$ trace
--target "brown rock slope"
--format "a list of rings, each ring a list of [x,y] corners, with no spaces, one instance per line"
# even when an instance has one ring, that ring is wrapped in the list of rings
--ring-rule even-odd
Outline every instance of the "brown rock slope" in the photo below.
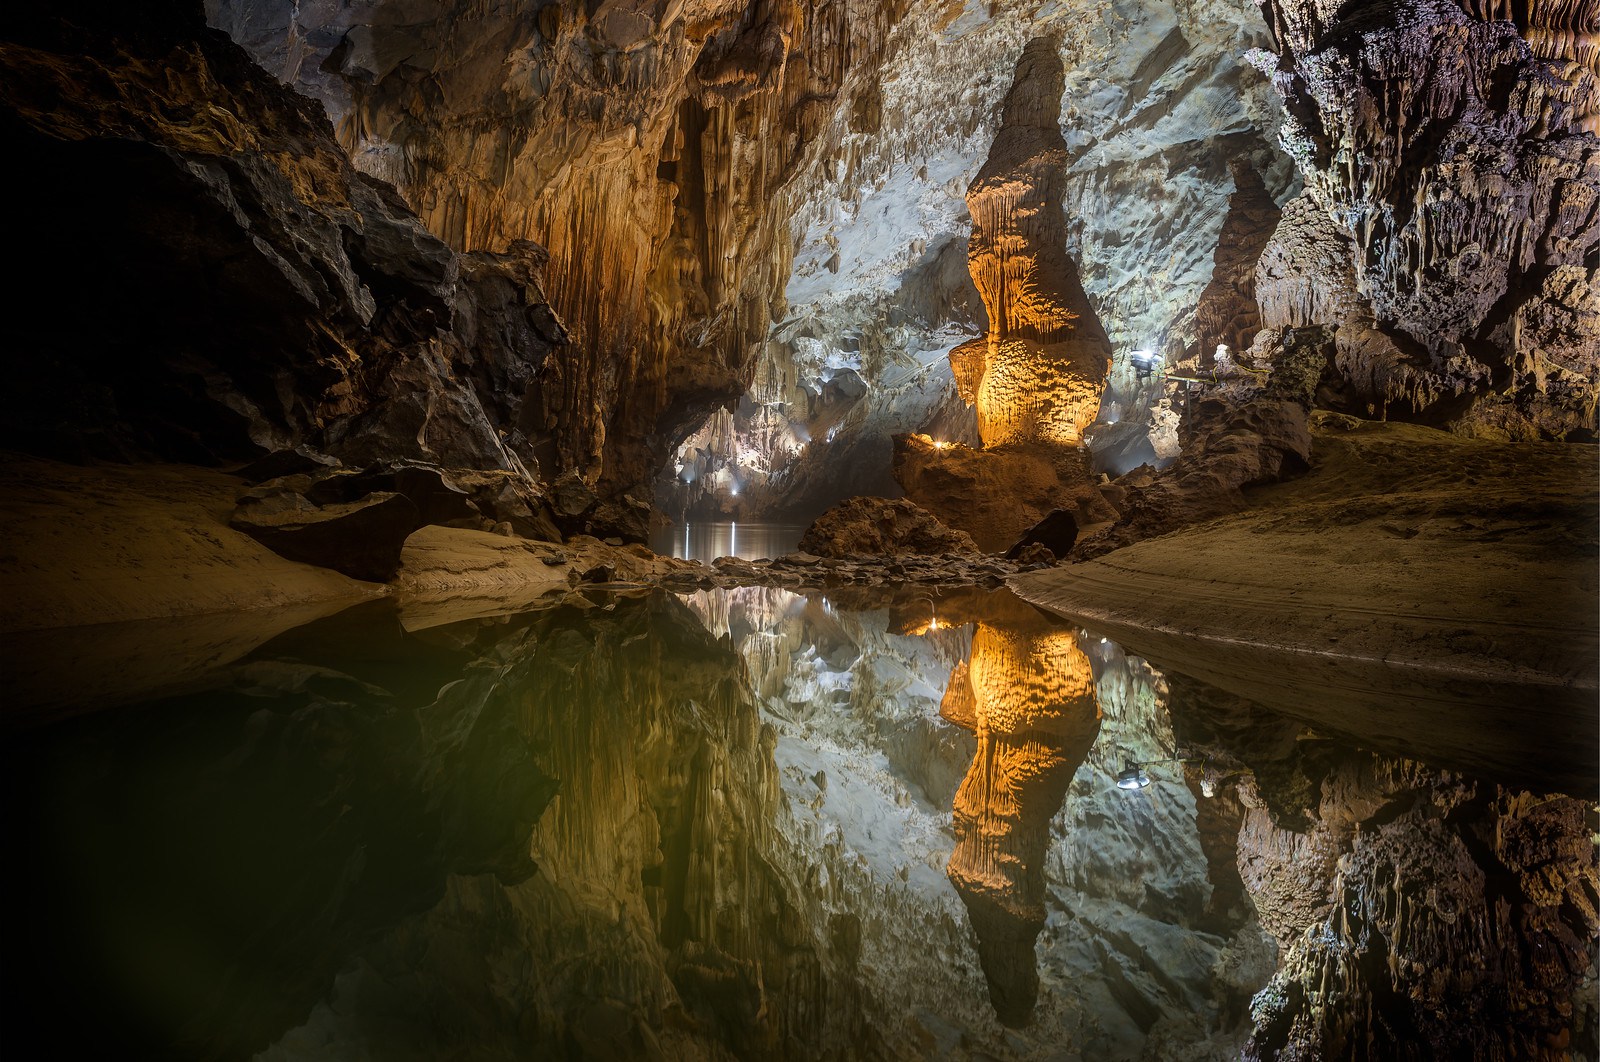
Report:
[[[1549,782],[1589,791],[1595,776],[1597,490],[1593,449],[1546,444],[1489,445],[1414,426],[1368,423],[1325,413],[1317,417],[1313,471],[1304,479],[1257,489],[1247,496],[1254,509],[1131,546],[1088,563],[1015,577],[1019,595],[1083,623],[1172,668],[1377,747],[1399,749],[1502,777],[1539,769]]]

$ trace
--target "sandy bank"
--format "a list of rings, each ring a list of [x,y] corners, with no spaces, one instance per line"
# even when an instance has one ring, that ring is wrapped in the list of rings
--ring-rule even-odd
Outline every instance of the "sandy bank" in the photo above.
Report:
[[[1407,425],[1361,423],[1327,415],[1318,419],[1313,472],[1298,480],[1255,491],[1252,511],[1118,550],[1092,562],[1021,575],[1011,581],[1019,595],[1120,642],[1157,663],[1378,747],[1426,752],[1491,773],[1522,773],[1543,759],[1572,784],[1593,783],[1600,642],[1597,618],[1596,450],[1588,446],[1490,444]]]
[[[382,587],[353,580],[335,572],[286,560],[227,525],[242,483],[223,472],[196,467],[163,465],[72,465],[7,453],[0,460],[0,632],[300,606],[316,602],[355,602],[382,592]]]

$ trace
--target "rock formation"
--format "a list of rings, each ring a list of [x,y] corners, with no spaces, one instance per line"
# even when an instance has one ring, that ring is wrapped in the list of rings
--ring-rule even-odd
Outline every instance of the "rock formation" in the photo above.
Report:
[[[845,495],[894,493],[886,469],[892,436],[908,432],[977,445],[975,417],[954,389],[946,353],[985,328],[982,305],[965,268],[971,223],[963,198],[991,148],[1017,61],[1027,41],[1044,34],[1057,40],[1068,84],[1059,126],[1074,156],[1060,183],[1069,222],[1065,238],[1099,318],[1117,348],[1181,349],[1193,343],[1195,301],[1208,283],[1230,186],[1229,160],[1248,159],[1275,195],[1283,194],[1293,167],[1267,144],[1276,120],[1265,80],[1241,61],[1248,48],[1266,43],[1266,27],[1252,4],[1212,0],[1181,6],[1131,0],[1102,20],[1074,6],[1004,2],[959,10],[942,3],[912,3],[875,61],[882,75],[839,136],[838,164],[796,183],[798,250],[786,294],[787,312],[762,347],[753,386],[716,443],[697,433],[691,446],[740,463],[747,475],[737,497],[700,480],[663,487],[664,510],[700,507],[756,519],[796,509],[807,518]],[[805,428],[799,446],[767,430],[765,409]]]
[[[1256,294],[1256,267],[1281,215],[1258,173],[1244,160],[1236,160],[1232,167],[1235,189],[1229,200],[1229,209],[1217,243],[1211,280],[1201,295],[1196,308],[1197,343],[1188,353],[1188,359],[1202,366],[1212,366],[1219,345],[1236,355],[1249,348],[1263,321]]]
[[[800,549],[819,556],[842,557],[873,555],[975,553],[978,548],[966,533],[949,529],[932,515],[906,499],[853,498],[830,510],[809,527],[800,542]]]
[[[1216,755],[1220,771],[1241,767],[1251,772],[1236,783],[1245,811],[1238,838],[1238,868],[1256,909],[1283,949],[1278,973],[1251,1004],[1256,1027],[1245,1058],[1550,1057],[1585,1050],[1570,1038],[1583,1003],[1581,981],[1593,964],[1600,921],[1600,868],[1589,832],[1593,815],[1582,800],[1479,782],[1404,759],[1387,758],[1312,740],[1297,726],[1243,702],[1189,690],[1183,729]]]
[[[13,176],[32,205],[14,228],[17,246],[33,265],[18,276],[16,294],[34,310],[17,327],[30,354],[5,399],[5,444],[69,458],[160,459],[217,464],[307,444],[354,465],[405,460],[499,475],[508,492],[495,519],[532,518],[541,506],[534,418],[548,357],[566,338],[539,289],[544,252],[527,243],[460,256],[430,234],[388,187],[354,170],[311,102],[275,83],[235,45],[205,28],[184,3],[162,3],[138,19],[96,4],[12,20],[5,42],[4,136],[31,164]],[[65,287],[59,278],[84,274],[84,254],[95,260],[83,286]]]
[[[1067,221],[1061,206],[1068,153],[1058,125],[1065,76],[1055,42],[1039,37],[1022,53],[990,156],[966,194],[974,226],[969,244],[969,268],[984,305],[989,325],[987,337],[951,352],[957,386],[978,409],[979,432],[985,448],[1032,443],[1080,446],[1083,429],[1094,420],[1110,359],[1110,345],[1079,280],[1077,268],[1066,252]]]
[[[265,0],[212,0],[211,19],[242,38],[282,77],[321,95],[338,126],[339,138],[360,168],[393,183],[431,229],[457,250],[503,251],[518,240],[534,240],[550,251],[550,298],[574,340],[551,358],[540,414],[551,430],[552,471],[576,470],[607,500],[629,491],[642,498],[667,453],[716,406],[737,396],[749,382],[752,355],[780,308],[790,255],[788,187],[796,175],[824,164],[851,107],[868,104],[858,64],[876,53],[908,3],[714,0],[685,6],[622,0],[601,5],[560,2],[536,6],[460,1],[419,17],[400,3],[307,6]]]
[[[896,477],[908,493],[993,549],[1006,547],[1044,514],[1073,501],[1088,513],[1100,500],[1088,483],[1083,431],[1095,420],[1110,361],[1110,344],[1088,300],[1066,247],[1067,222],[1061,204],[1068,153],[1058,125],[1065,78],[1056,43],[1038,37],[1022,52],[989,158],[966,194],[974,225],[969,245],[969,270],[987,313],[988,335],[951,350],[952,372],[961,397],[976,407],[981,449],[950,454],[897,440]],[[1019,479],[1043,494],[1041,508],[1019,513],[1014,497]],[[961,478],[945,468],[954,462],[973,466],[974,473]],[[941,479],[962,478],[964,491],[939,490]]]
[[[1530,4],[1511,21],[1509,7],[1404,4],[1381,22],[1359,5],[1331,15],[1312,4],[1266,0],[1262,7],[1277,40],[1277,54],[1258,56],[1287,112],[1281,139],[1305,179],[1304,205],[1290,205],[1263,259],[1257,288],[1298,286],[1328,292],[1334,299],[1275,301],[1263,291],[1263,323],[1268,329],[1321,324],[1336,330],[1338,368],[1371,413],[1414,417],[1497,438],[1594,438],[1595,397],[1600,386],[1595,292],[1600,244],[1600,150],[1594,135],[1600,88],[1594,68],[1592,5]]]

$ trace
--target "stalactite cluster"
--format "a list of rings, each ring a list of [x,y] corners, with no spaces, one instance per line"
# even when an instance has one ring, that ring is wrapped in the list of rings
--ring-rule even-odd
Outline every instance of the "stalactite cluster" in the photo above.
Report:
[[[829,123],[856,89],[856,69],[882,42],[908,6],[845,0],[803,5],[792,0],[708,0],[690,5],[552,3],[526,10],[504,3],[461,3],[423,23],[386,19],[384,10],[329,17],[325,30],[343,32],[321,65],[338,70],[337,84],[301,65],[301,74],[335,97],[340,138],[360,166],[393,181],[434,232],[459,249],[497,249],[531,238],[549,250],[549,296],[574,342],[551,360],[541,393],[546,452],[554,469],[575,469],[604,496],[631,489],[640,497],[661,456],[703,418],[707,408],[735,397],[746,384],[754,352],[780,310],[792,250],[786,189],[806,166],[831,165]],[[214,18],[243,23],[259,5],[222,3]]]
[[[1428,416],[1466,432],[1517,438],[1592,438],[1600,365],[1596,360],[1597,304],[1586,293],[1600,285],[1600,146],[1594,135],[1600,82],[1592,66],[1593,4],[1469,5],[1462,12],[1408,7],[1393,25],[1367,24],[1357,9],[1329,18],[1314,5],[1269,1],[1262,8],[1277,37],[1279,54],[1260,58],[1287,110],[1282,139],[1305,178],[1308,209],[1284,221],[1274,242],[1301,240],[1296,228],[1331,226],[1348,248],[1350,308],[1341,316],[1318,314],[1315,323],[1337,328],[1340,366],[1374,410]],[[1562,333],[1520,330],[1527,317],[1568,322]]]

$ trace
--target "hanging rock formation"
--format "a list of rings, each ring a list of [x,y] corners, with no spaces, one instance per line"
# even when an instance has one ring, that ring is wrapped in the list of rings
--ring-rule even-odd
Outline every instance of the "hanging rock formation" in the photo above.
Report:
[[[628,0],[530,5],[459,0],[420,16],[403,3],[304,5],[268,0],[211,0],[211,19],[242,39],[284,79],[313,91],[329,105],[341,139],[359,168],[393,182],[430,228],[456,249],[500,251],[525,238],[549,249],[550,299],[574,340],[551,357],[539,414],[550,430],[542,456],[554,474],[576,470],[607,501],[629,492],[642,501],[665,456],[715,407],[736,397],[749,382],[753,356],[781,306],[792,250],[788,188],[796,176],[822,165],[857,93],[859,61],[874,54],[909,3],[710,0],[684,5]]]

